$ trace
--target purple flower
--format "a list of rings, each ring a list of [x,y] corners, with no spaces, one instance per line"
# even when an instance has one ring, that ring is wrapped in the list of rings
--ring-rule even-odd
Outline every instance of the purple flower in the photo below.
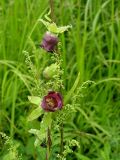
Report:
[[[47,51],[48,52],[53,52],[54,51],[56,46],[57,46],[58,41],[58,37],[55,35],[49,32],[46,32],[43,39],[42,43],[40,44],[40,48],[41,47]]]
[[[62,97],[60,93],[52,91],[51,91],[47,94],[49,95],[44,96],[42,102],[42,104],[41,105],[44,110],[48,112],[53,112],[57,110],[62,109],[63,103]]]

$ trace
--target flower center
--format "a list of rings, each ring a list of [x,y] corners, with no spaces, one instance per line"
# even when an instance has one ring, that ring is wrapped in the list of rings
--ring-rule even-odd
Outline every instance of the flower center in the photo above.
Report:
[[[54,99],[53,98],[50,98],[46,99],[46,100],[48,108],[49,107],[54,108],[55,104]]]

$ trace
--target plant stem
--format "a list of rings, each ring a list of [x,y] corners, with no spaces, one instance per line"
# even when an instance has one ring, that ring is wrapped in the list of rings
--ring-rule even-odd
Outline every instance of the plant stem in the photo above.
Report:
[[[50,151],[52,143],[51,140],[51,134],[50,129],[48,126],[47,133],[47,147],[46,160],[49,160],[50,156]],[[54,4],[53,0],[49,0],[51,13],[51,18],[53,22],[54,20],[54,8],[53,4]]]
[[[62,156],[63,150],[63,123],[61,123],[60,128],[60,153]]]
[[[60,153],[62,156],[63,150],[63,123],[61,123],[60,128]],[[49,0],[51,12],[51,18],[53,22],[55,22],[54,9],[54,0]],[[58,48],[56,49],[56,53],[59,53]],[[48,160],[47,158],[46,160]]]
[[[54,4],[53,0],[49,0],[51,12],[51,19],[54,23],[55,20],[54,11]]]
[[[49,160],[50,155],[51,143],[52,145],[51,139],[50,128],[48,126],[47,133],[47,147],[46,160]]]

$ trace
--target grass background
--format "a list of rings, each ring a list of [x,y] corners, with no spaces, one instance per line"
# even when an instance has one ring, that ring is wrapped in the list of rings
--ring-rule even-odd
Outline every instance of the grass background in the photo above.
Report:
[[[120,0],[63,0],[57,0],[54,4],[54,11],[56,19],[56,23],[59,25],[65,25],[70,24],[73,26],[71,30],[61,36],[63,62],[64,74],[64,83],[67,91],[69,91],[80,72],[81,86],[84,81],[91,80],[97,82],[90,87],[88,86],[83,92],[84,97],[80,99],[81,106],[77,113],[73,113],[73,117],[65,127],[65,137],[73,137],[80,142],[80,149],[74,149],[74,153],[67,159],[90,160],[120,160],[120,44]],[[46,28],[37,20],[46,13],[49,7],[49,3],[48,0],[1,0],[0,3],[0,131],[4,132],[15,140],[14,141],[19,145],[18,151],[23,155],[23,160],[44,159],[44,154],[42,148],[35,149],[33,145],[34,139],[28,132],[29,127],[39,127],[39,121],[35,121],[32,123],[27,123],[26,119],[29,113],[30,107],[26,96],[30,94],[29,82],[30,84],[30,77],[25,62],[24,50],[34,57],[34,62],[39,71],[46,65],[46,58],[43,54],[41,49],[38,47]],[[3,149],[2,143],[0,143],[0,159],[5,159],[4,157],[7,153]]]

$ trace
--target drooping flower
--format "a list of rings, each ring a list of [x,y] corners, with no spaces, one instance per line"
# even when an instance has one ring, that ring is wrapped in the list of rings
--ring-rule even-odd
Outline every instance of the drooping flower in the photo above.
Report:
[[[41,104],[41,105],[44,110],[48,112],[53,112],[57,110],[62,109],[63,105],[63,101],[62,97],[60,93],[53,91],[48,92],[48,95],[44,96]]]
[[[41,47],[47,51],[48,52],[54,52],[55,50],[56,45],[57,47],[58,41],[58,37],[56,35],[49,32],[46,32],[44,36],[41,44],[40,43],[40,47]]]

